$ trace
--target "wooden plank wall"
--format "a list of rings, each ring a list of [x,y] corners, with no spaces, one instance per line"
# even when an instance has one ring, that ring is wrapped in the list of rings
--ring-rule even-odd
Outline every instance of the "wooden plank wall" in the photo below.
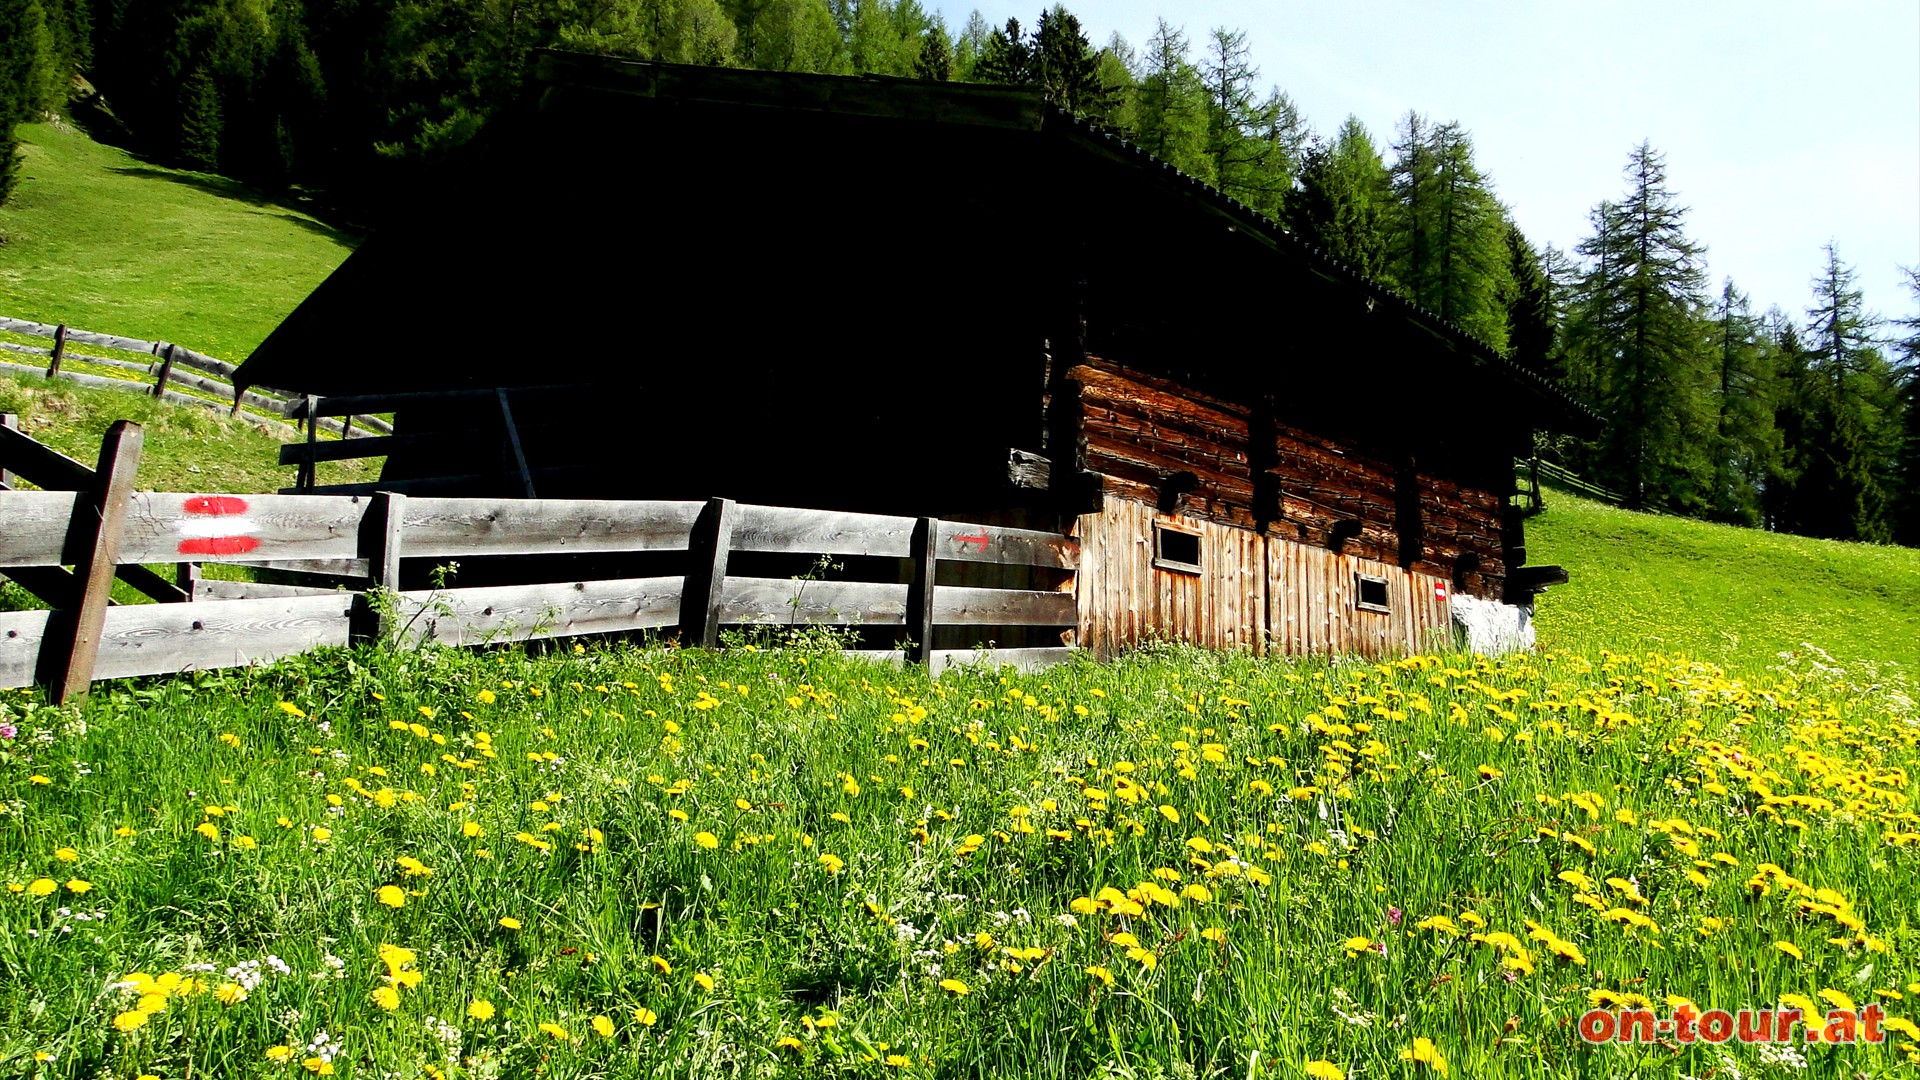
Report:
[[[1448,579],[1353,555],[1347,555],[1190,516],[1162,514],[1143,502],[1109,496],[1101,512],[1080,516],[1074,530],[1082,548],[1076,585],[1080,610],[1080,644],[1102,658],[1158,637],[1185,641],[1205,647],[1291,655],[1330,654],[1387,657],[1451,646]],[[1153,528],[1155,521],[1170,521],[1201,533],[1201,575],[1153,567]],[[1390,613],[1361,610],[1356,605],[1355,573],[1387,581]]]
[[[1091,356],[1065,374],[1076,389],[1084,448],[1083,467],[1102,476],[1106,494],[1157,505],[1170,476],[1191,472],[1190,486],[1178,496],[1176,510],[1187,517],[1249,529],[1263,528],[1267,536],[1325,549],[1336,525],[1352,531],[1339,546],[1342,553],[1383,562],[1403,563],[1416,572],[1442,578],[1474,596],[1501,597],[1508,553],[1502,527],[1505,493],[1455,475],[1467,463],[1390,461],[1367,449],[1280,422],[1255,423],[1251,408]],[[1418,550],[1402,552],[1401,484],[1409,480],[1418,494],[1419,522],[1408,532],[1418,536]],[[1278,505],[1257,506],[1253,469],[1258,457],[1278,490]],[[1269,453],[1255,453],[1255,430],[1272,433]]]

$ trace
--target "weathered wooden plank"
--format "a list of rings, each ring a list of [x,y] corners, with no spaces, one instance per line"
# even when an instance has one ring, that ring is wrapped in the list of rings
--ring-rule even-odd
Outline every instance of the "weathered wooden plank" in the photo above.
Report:
[[[337,595],[349,601],[352,595],[342,590],[258,582],[243,582],[206,579],[202,578],[194,583],[192,598],[194,602],[332,595]]]
[[[10,689],[32,685],[38,667],[40,650],[50,612],[42,610],[0,612],[0,688]]]
[[[779,507],[741,505],[733,539],[734,550],[746,551],[909,558],[915,518]],[[944,558],[954,550],[955,545],[942,543],[939,550]]]
[[[346,644],[350,596],[338,595],[229,600],[194,603],[116,607],[108,612],[94,678],[105,679],[265,663],[325,646]]]
[[[396,629],[402,641],[464,645],[671,627],[679,624],[683,579],[676,576],[447,590],[413,590],[399,594]]]
[[[94,471],[90,467],[41,443],[20,431],[14,423],[0,424],[0,466],[42,489],[53,491],[79,491],[88,489],[93,485]]]
[[[718,621],[725,624],[790,625],[818,624],[899,626],[905,624],[907,593],[906,584],[732,577],[725,581],[718,604]],[[950,593],[962,591],[953,587],[936,590],[936,605]]]
[[[689,534],[704,505],[699,502],[586,500],[455,499],[408,497],[405,523],[409,557],[436,557],[489,554],[597,553],[686,550]]]
[[[367,559],[308,559],[304,560],[253,560],[233,563],[265,570],[300,575],[312,575],[348,579],[362,579],[356,585],[364,584],[372,575],[371,562]]]
[[[936,546],[940,559],[950,561],[1013,564],[1072,570],[1077,564],[1077,543],[1070,537],[1053,533],[997,526],[978,525],[942,520]]]
[[[66,557],[66,538],[69,527],[75,516],[76,504],[85,496],[73,491],[0,491],[0,523],[4,523],[5,542],[0,544],[0,572],[10,567],[59,565],[73,563],[74,559]]]
[[[62,370],[56,373],[55,377],[89,387],[148,393],[153,389],[147,382],[120,379]],[[230,407],[225,403],[167,390],[162,398],[169,403],[196,406],[223,413]],[[288,438],[298,435],[291,427],[274,419],[249,414],[243,418],[248,423],[266,426]],[[0,371],[44,377],[46,373],[36,367],[0,362]]]
[[[68,326],[65,330],[67,340],[100,347],[137,352],[154,352],[155,342],[115,335],[75,329]],[[30,321],[0,316],[0,330],[36,336],[53,337],[59,328],[52,324],[43,324]]]
[[[941,624],[1071,626],[1077,621],[1077,610],[1072,593],[1030,590],[990,589],[950,586],[936,590],[934,596],[934,623]]]
[[[98,462],[93,472],[94,490],[76,507],[77,515],[68,532],[70,542],[79,544],[86,556],[75,560],[76,574],[83,576],[75,608],[58,614],[41,651],[41,673],[55,704],[84,697],[95,674],[120,548],[121,536],[143,444],[142,427],[128,420],[115,421],[104,436]]]
[[[1023,673],[1036,672],[1068,661],[1082,650],[1071,647],[1039,647],[1012,649],[935,650],[930,661],[930,672],[936,677],[947,671],[976,665],[992,668],[1008,665]]]
[[[166,392],[166,387],[174,365],[174,359],[175,347],[170,343],[164,343],[161,360],[153,390],[153,396],[160,397]]]
[[[255,563],[274,560],[351,559],[360,557],[359,534],[369,500],[334,496],[234,495],[140,492],[131,495],[122,553],[124,562],[157,563],[192,562]]]

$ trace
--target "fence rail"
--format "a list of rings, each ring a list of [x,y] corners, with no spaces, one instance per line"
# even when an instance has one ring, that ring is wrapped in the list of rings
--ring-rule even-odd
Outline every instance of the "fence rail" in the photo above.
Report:
[[[721,625],[899,626],[906,636],[905,660],[939,667],[974,652],[930,649],[935,626],[1075,626],[1077,613],[1070,574],[1077,568],[1078,543],[1067,536],[992,525],[742,504],[718,498],[702,502],[421,498],[386,492],[363,496],[160,493],[131,490],[139,448],[139,426],[122,420],[109,432],[86,491],[0,491],[0,572],[10,576],[72,572],[71,589],[53,589],[55,610],[0,613],[0,688],[46,682],[58,701],[85,693],[90,680],[245,665],[369,637],[412,646],[431,641],[460,645],[643,630],[673,630],[685,644],[714,645]],[[400,590],[402,561],[495,555],[631,554],[683,552],[686,569],[682,575],[446,589]],[[328,571],[352,587],[344,591],[292,585],[199,581],[176,603],[108,607],[107,586],[142,564],[232,564]],[[905,582],[784,579],[728,574],[735,553],[878,557],[905,561]],[[935,585],[940,562],[1037,567],[1065,578],[1055,590]],[[1007,650],[1003,658],[1029,666],[1064,659],[1069,648]]]
[[[282,419],[297,397],[259,386],[237,396],[231,378],[237,366],[171,342],[154,341],[0,316],[0,332],[52,339],[48,348],[0,340],[0,353],[44,359],[31,365],[0,360],[0,370],[43,375],[90,387],[138,391],[173,403],[227,410],[231,416],[245,410],[251,422],[265,424],[292,438],[300,432]],[[317,426],[342,439],[393,434],[389,423],[372,415],[353,415],[335,419],[319,419]],[[150,362],[71,351],[72,344],[154,356]],[[65,370],[70,361],[148,377],[140,379]],[[169,389],[176,386],[219,398],[211,399]]]
[[[1529,509],[1536,513],[1544,508],[1540,486],[1543,479],[1549,483],[1583,497],[1617,506],[1623,505],[1624,498],[1617,493],[1599,486],[1556,464],[1536,457],[1516,461],[1516,471],[1527,478],[1528,484],[1520,493],[1528,497]]]

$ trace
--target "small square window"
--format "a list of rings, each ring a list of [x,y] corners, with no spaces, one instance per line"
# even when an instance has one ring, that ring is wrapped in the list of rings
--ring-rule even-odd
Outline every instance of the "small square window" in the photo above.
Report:
[[[1201,534],[1199,530],[1168,522],[1156,522],[1154,528],[1154,554],[1153,565],[1157,568],[1192,574],[1201,574]]]
[[[1387,582],[1384,578],[1355,573],[1355,587],[1356,607],[1361,610],[1390,614],[1389,594]]]

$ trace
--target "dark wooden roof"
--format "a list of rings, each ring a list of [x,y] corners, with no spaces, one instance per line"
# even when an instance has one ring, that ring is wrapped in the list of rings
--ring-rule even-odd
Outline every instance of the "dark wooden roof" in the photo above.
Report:
[[[777,370],[789,396],[809,386],[863,368],[840,357],[858,354],[954,364],[996,350],[1031,350],[1054,329],[1061,296],[1077,297],[1094,343],[1121,359],[1199,383],[1312,393],[1387,392],[1431,401],[1438,395],[1503,425],[1591,432],[1598,420],[1555,384],[1303,243],[1266,218],[1110,134],[1051,106],[1037,88],[742,71],[543,53],[527,100],[495,121],[309,297],[238,370],[235,383],[334,394],[601,380],[641,388],[665,368],[697,367],[660,383],[682,391],[702,377],[722,387]]]

